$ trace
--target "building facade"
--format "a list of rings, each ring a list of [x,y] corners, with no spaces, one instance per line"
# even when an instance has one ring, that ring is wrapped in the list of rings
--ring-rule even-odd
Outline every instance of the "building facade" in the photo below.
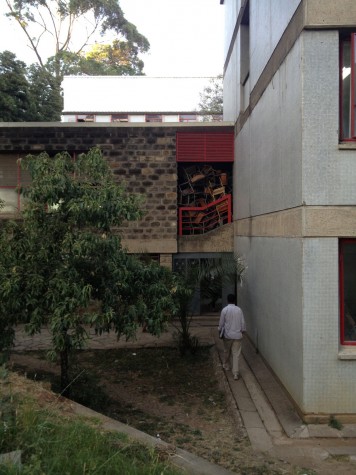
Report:
[[[226,29],[224,83],[224,120],[233,121],[235,132],[234,211],[234,249],[245,257],[248,268],[245,285],[239,290],[239,301],[246,315],[249,336],[295,402],[306,420],[335,414],[346,419],[356,412],[356,339],[354,326],[356,321],[356,198],[355,62],[356,4],[353,0],[220,0],[226,11]]]
[[[123,246],[131,253],[148,255],[174,270],[182,270],[191,261],[214,258],[233,251],[232,196],[233,154],[233,128],[231,124],[152,124],[40,123],[9,123],[0,125],[0,197],[6,204],[0,211],[0,227],[2,218],[18,217],[24,204],[18,188],[30,184],[30,177],[21,170],[18,159],[30,154],[45,152],[52,156],[62,151],[68,151],[73,157],[94,147],[99,147],[109,164],[118,183],[123,184],[130,193],[141,195],[144,200],[142,207],[144,215],[141,220],[124,224],[117,232],[121,235]],[[217,310],[209,307],[209,302],[201,298],[195,313]],[[225,300],[227,289],[222,289],[219,305]]]

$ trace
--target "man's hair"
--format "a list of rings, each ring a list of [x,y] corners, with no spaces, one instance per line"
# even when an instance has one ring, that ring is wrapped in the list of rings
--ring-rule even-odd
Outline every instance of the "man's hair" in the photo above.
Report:
[[[228,303],[235,303],[235,295],[233,294],[228,294],[227,299]]]

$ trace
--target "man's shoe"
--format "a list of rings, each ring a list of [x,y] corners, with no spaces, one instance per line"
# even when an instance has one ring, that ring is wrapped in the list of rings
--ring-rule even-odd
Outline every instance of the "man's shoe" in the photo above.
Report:
[[[239,378],[239,374],[234,374],[234,380],[238,380]]]

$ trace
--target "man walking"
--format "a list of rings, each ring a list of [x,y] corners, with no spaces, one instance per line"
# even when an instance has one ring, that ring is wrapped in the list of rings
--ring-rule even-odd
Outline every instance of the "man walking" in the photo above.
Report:
[[[235,295],[229,294],[227,298],[228,305],[222,309],[218,327],[220,335],[223,335],[224,353],[224,359],[223,368],[228,371],[230,368],[229,364],[231,355],[232,355],[232,371],[234,376],[234,380],[239,380],[239,357],[241,353],[241,342],[246,329],[244,317],[241,308],[235,305]]]

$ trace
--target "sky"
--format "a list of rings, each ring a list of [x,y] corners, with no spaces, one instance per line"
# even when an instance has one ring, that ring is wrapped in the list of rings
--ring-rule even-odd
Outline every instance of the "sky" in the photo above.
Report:
[[[150,52],[142,57],[145,64],[144,73],[149,76],[216,76],[223,72],[223,51],[224,9],[219,0],[120,0],[120,5],[127,19],[136,26],[140,33],[146,36],[150,43]],[[0,51],[9,50],[15,53],[18,58],[28,63],[35,62],[35,57],[26,45],[26,39],[20,29],[3,16],[5,10],[4,0],[0,0]]]

